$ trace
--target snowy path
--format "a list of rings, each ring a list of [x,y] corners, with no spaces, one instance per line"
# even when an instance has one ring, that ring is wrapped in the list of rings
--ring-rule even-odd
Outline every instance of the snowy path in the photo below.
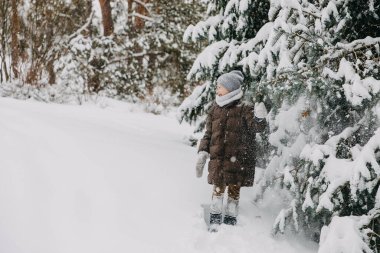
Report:
[[[56,105],[0,98],[0,253],[95,253],[102,252],[113,253],[124,252],[143,253],[160,252],[166,253],[203,252],[259,252],[269,253],[274,252],[316,252],[316,245],[296,238],[273,238],[269,235],[274,211],[258,208],[249,202],[250,189],[243,189],[240,220],[237,227],[222,226],[220,233],[209,234],[202,219],[201,204],[209,201],[212,186],[207,185],[205,178],[195,179],[194,167],[196,156],[195,148],[185,145],[182,140],[183,136],[191,132],[190,128],[179,126],[175,119],[136,112],[131,113],[124,104],[115,102],[114,106],[104,109],[94,106],[80,106]]]

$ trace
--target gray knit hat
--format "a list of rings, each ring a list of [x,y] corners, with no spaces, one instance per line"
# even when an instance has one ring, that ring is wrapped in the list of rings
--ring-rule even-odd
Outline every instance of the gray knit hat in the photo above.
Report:
[[[243,83],[244,77],[241,71],[235,70],[228,73],[223,74],[217,79],[217,83],[223,85],[226,89],[230,91],[230,92],[240,88],[242,83]]]

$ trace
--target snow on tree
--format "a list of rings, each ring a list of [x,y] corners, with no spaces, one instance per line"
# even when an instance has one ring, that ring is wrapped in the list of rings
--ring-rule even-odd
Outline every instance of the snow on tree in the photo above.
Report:
[[[196,103],[185,101],[180,109],[181,113],[180,118],[190,121],[195,121],[198,115],[204,112],[209,106],[215,95],[214,92],[215,82],[218,76],[223,73],[238,67],[238,63],[246,54],[241,49],[243,43],[250,41],[256,36],[259,30],[267,21],[267,11],[269,8],[269,2],[264,0],[256,1],[243,0],[225,1],[211,0],[208,5],[207,12],[208,16],[206,20],[198,22],[195,26],[190,25],[184,33],[184,41],[189,42],[198,42],[207,41],[208,45],[198,56],[193,65],[188,75],[188,79],[203,80],[211,80],[203,85],[203,91],[199,93],[198,97],[192,96],[197,102]],[[202,123],[199,127],[203,127]]]
[[[187,91],[190,82],[183,78],[190,65],[191,61],[195,58],[195,47],[185,46],[182,42],[182,32],[194,17],[189,15],[188,8],[192,8],[196,13],[200,13],[203,6],[197,2],[191,4],[183,2],[176,2],[176,9],[172,8],[173,0],[147,1],[133,1],[119,0],[111,2],[114,32],[111,36],[103,36],[101,23],[102,17],[98,1],[93,2],[93,16],[89,16],[89,23],[82,28],[88,33],[79,32],[73,35],[65,45],[65,49],[68,53],[55,65],[59,71],[61,80],[66,86],[70,85],[71,80],[77,80],[85,93],[100,93],[109,96],[134,102],[143,100],[156,114],[158,109],[153,109],[155,105],[159,108],[167,103],[163,100],[168,97],[168,92],[159,92],[159,90],[166,89],[175,97],[169,100],[173,103],[179,103],[175,96],[183,96]],[[163,98],[158,98],[161,93]]]
[[[273,225],[273,233],[284,232],[288,226],[295,231],[304,231],[314,239],[321,241],[321,252],[327,252],[323,245],[331,244],[331,237],[347,225],[358,236],[356,252],[380,252],[378,192],[380,183],[380,116],[379,112],[380,86],[380,31],[377,26],[380,20],[380,1],[353,1],[349,0],[321,1],[294,0],[290,1],[271,0],[269,10],[260,5],[261,1],[248,1],[249,8],[245,8],[247,1],[212,1],[209,5],[209,17],[195,26],[189,26],[184,36],[185,40],[194,41],[207,37],[209,44],[198,57],[189,73],[189,78],[210,80],[195,90],[194,94],[184,101],[180,109],[184,120],[192,121],[205,110],[213,99],[213,85],[219,74],[234,68],[242,68],[246,77],[246,99],[252,99],[260,93],[266,103],[270,101],[271,111],[268,117],[270,132],[268,140],[272,148],[271,156],[267,160],[266,169],[255,188],[255,198],[260,199],[267,188],[286,188],[288,193],[283,196],[287,205],[279,214]],[[266,16],[260,26],[245,26],[251,36],[239,32],[243,13],[249,9],[251,16]],[[325,232],[320,235],[322,228]]]
[[[0,3],[0,19],[4,25],[0,30],[4,37],[1,44],[0,93],[5,96],[9,95],[20,98],[34,97],[42,101],[71,102],[79,102],[91,96],[103,95],[124,100],[147,103],[147,108],[167,106],[166,99],[169,92],[173,97],[170,105],[179,104],[178,100],[188,94],[190,87],[194,83],[184,78],[196,55],[197,45],[183,45],[182,34],[190,22],[197,20],[205,7],[199,0],[194,2],[169,0],[147,1],[128,0],[54,1],[24,1],[14,0]],[[157,109],[151,109],[156,113]]]

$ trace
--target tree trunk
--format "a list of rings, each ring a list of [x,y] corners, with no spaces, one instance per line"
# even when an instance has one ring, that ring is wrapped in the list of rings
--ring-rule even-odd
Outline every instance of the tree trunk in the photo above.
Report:
[[[133,6],[132,8],[133,2],[133,0],[128,0],[128,23],[131,24],[132,24],[132,15],[131,15],[133,11]]]
[[[102,19],[104,31],[104,36],[109,36],[114,33],[113,32],[114,27],[113,26],[113,22],[111,12],[110,0],[99,0],[100,5],[102,14]]]
[[[148,16],[148,11],[145,4],[149,2],[149,0],[139,0],[144,4],[137,2],[137,6],[136,11],[137,13],[144,16]],[[136,19],[136,28],[139,29],[143,29],[145,25],[145,20],[142,18],[137,16]]]
[[[18,66],[20,53],[19,50],[18,34],[20,31],[20,26],[18,12],[18,8],[17,10],[18,4],[18,0],[12,0],[12,4],[11,9],[12,7],[11,32],[11,47],[12,53],[11,51],[12,63],[12,70],[15,78],[18,78],[19,74]]]
[[[0,51],[0,56],[1,60],[0,67],[0,84],[4,81],[8,81],[9,79],[8,68],[6,60],[7,59],[6,55],[8,54],[8,50],[7,52],[8,46],[7,41],[9,37],[9,29],[8,22],[9,24],[8,16],[10,15],[7,15],[10,11],[9,1],[3,1],[1,2],[0,3],[0,7],[1,27],[2,25],[1,33],[0,35],[2,39],[0,41],[1,46]]]

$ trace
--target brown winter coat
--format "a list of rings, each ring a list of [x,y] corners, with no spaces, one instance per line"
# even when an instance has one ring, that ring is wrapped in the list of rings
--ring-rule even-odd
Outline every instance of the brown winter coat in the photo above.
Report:
[[[259,120],[255,119],[253,106],[240,100],[236,100],[222,107],[219,106],[214,102],[209,111],[206,121],[206,131],[200,143],[198,151],[207,151],[210,155],[210,161],[208,165],[208,184],[223,185],[233,184],[241,186],[252,186],[254,181],[255,165],[256,158],[255,157],[256,150],[255,139],[255,134],[264,130],[266,123],[265,119]]]

